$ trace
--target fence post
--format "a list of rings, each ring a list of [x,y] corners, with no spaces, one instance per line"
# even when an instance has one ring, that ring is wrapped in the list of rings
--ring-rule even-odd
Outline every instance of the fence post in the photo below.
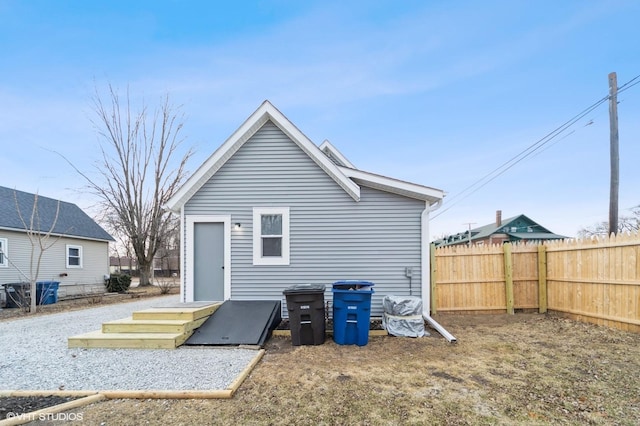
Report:
[[[435,248],[435,244],[431,242],[430,247],[430,304],[431,314],[434,315],[437,313],[436,288],[436,265]]]
[[[547,267],[546,246],[541,243],[538,247],[538,295],[539,313],[547,313]]]
[[[512,258],[511,243],[506,243],[503,245],[504,257],[505,279],[506,307],[506,309],[508,314],[514,314],[514,304],[513,281],[513,271]]]

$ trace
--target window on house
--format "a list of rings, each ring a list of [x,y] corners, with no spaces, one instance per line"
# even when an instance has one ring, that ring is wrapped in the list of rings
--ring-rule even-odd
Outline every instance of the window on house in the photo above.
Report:
[[[66,245],[66,268],[82,268],[83,266],[82,246],[76,245]]]
[[[289,265],[289,208],[253,208],[253,265]]]
[[[0,267],[8,267],[8,261],[7,257],[8,249],[8,240],[5,238],[0,238]]]

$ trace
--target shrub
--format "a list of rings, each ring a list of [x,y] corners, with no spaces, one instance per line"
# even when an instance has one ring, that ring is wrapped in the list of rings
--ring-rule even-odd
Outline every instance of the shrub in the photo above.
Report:
[[[131,276],[126,274],[111,274],[108,279],[105,283],[107,292],[113,292],[122,293],[127,292],[130,286],[131,282]]]
[[[175,277],[164,277],[156,279],[156,285],[160,290],[161,294],[169,294],[174,288],[178,288],[179,286]]]

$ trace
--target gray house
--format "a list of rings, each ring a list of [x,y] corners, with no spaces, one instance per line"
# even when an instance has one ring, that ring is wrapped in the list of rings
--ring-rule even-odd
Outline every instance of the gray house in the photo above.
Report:
[[[281,300],[283,288],[302,283],[327,284],[327,296],[334,281],[346,279],[370,280],[376,284],[372,303],[372,316],[382,315],[381,297],[388,294],[422,296],[428,310],[429,303],[429,213],[441,203],[443,191],[359,170],[327,141],[318,147],[269,102],[265,101],[202,165],[166,205],[170,210],[181,215],[183,241],[181,297],[184,302],[234,299],[247,300]]]
[[[32,245],[28,237],[28,231],[52,232],[48,242],[54,245],[44,252],[38,277],[38,281],[55,281],[60,282],[58,293],[59,297],[96,291],[104,291],[104,275],[109,273],[109,242],[114,239],[75,204],[60,201],[45,197],[0,186],[0,284],[29,281],[31,277],[31,258]],[[34,202],[37,209],[37,213],[32,223],[31,218],[34,211]]]

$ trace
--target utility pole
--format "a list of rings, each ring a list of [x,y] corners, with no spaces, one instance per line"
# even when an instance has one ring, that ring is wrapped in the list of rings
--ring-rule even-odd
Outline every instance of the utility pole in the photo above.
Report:
[[[471,225],[475,224],[477,223],[464,223],[464,224],[468,225],[468,235],[469,241],[468,240],[468,245],[470,248],[472,244],[471,239]]]
[[[611,166],[610,189],[609,222],[609,227],[608,231],[609,235],[614,234],[618,232],[618,204],[619,182],[619,139],[618,126],[617,103],[617,76],[615,72],[608,74],[609,90],[609,105],[610,127],[610,162]]]

